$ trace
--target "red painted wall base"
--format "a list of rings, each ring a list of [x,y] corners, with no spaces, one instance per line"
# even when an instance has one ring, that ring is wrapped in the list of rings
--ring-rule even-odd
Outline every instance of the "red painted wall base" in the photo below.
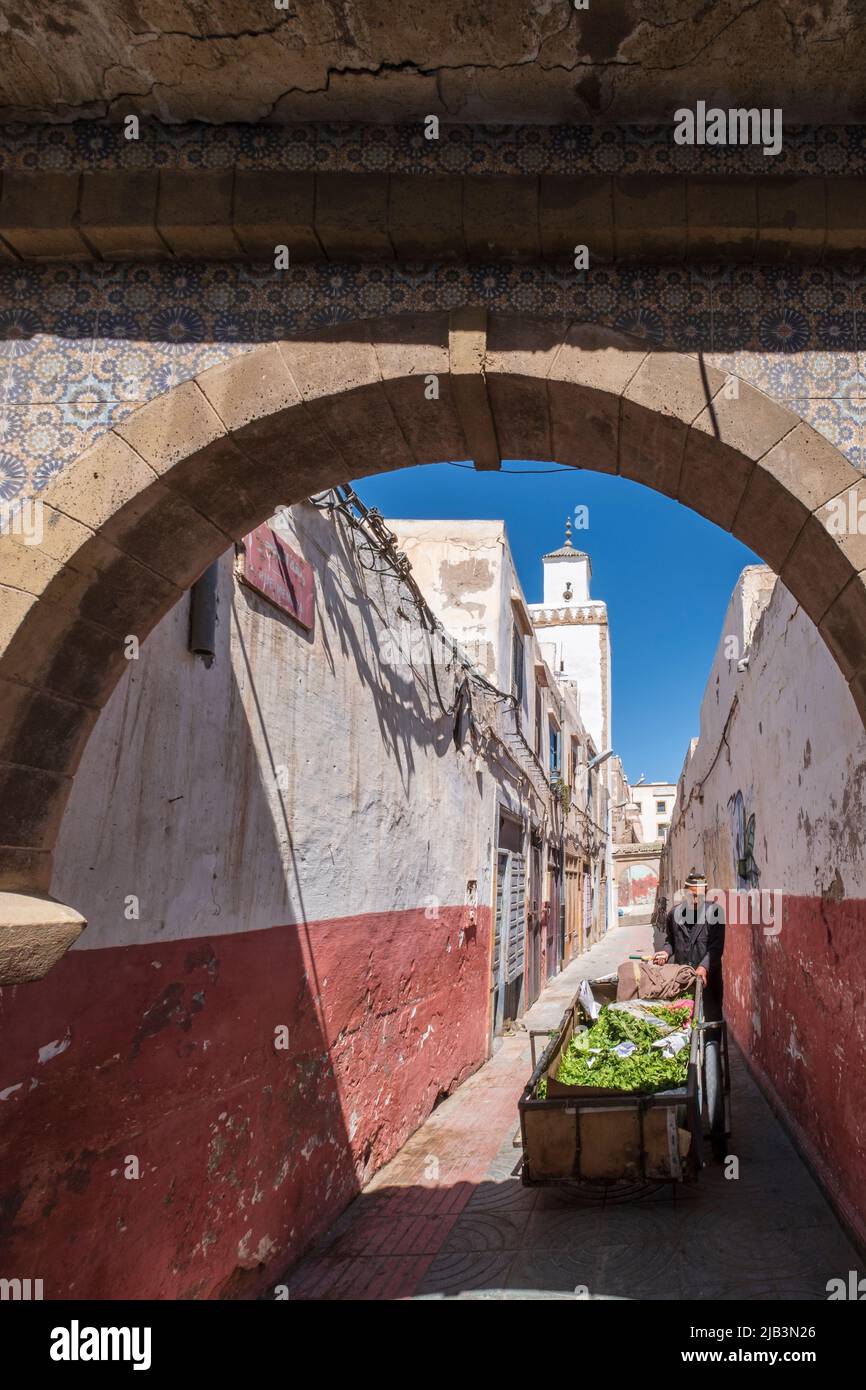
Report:
[[[866,900],[834,902],[818,898],[784,895],[780,935],[765,935],[762,926],[728,926],[725,950],[725,1012],[734,1035],[774,1102],[784,1113],[799,1144],[842,1215],[857,1236],[866,1243],[866,913]]]
[[[1,990],[0,1128],[0,1276],[43,1278],[45,1298],[240,1298],[257,1295],[294,1261],[425,1118],[441,1095],[452,1090],[485,1059],[487,1047],[489,911],[481,910],[477,927],[467,926],[466,908],[455,907],[362,916],[228,936],[70,953],[43,982]]]

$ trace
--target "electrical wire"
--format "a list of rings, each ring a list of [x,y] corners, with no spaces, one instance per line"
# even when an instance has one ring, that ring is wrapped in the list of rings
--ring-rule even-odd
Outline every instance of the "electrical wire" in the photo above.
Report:
[[[578,470],[573,466],[560,466],[548,469],[508,469],[502,468],[495,470],[481,470],[484,471],[494,471],[498,476],[502,474],[509,475],[542,476],[546,474],[573,473]],[[452,467],[469,471],[478,472],[474,464],[466,464],[449,462],[446,466]]]
[[[397,536],[388,528],[379,510],[367,507],[348,484],[332,489],[337,502],[327,501],[328,494],[309,499],[319,509],[339,513],[354,530],[362,534],[364,547],[374,553],[384,562],[373,571],[382,574],[390,573],[407,588],[429,638],[434,634],[439,637],[472,682],[481,687],[496,700],[515,706],[517,698],[511,693],[500,690],[479,671],[432,611],[417,584],[407,557],[397,549]],[[431,646],[430,663],[434,686],[437,681]]]
[[[546,816],[546,802],[551,793],[544,766],[521,729],[517,696],[512,692],[502,691],[477,668],[433,612],[419,588],[407,556],[397,549],[397,536],[387,525],[380,511],[366,506],[349,484],[336,486],[331,492],[310,497],[309,502],[319,510],[339,515],[359,537],[355,548],[370,555],[371,563],[362,565],[368,572],[392,576],[407,590],[428,638],[428,656],[433,687],[442,713],[450,717],[459,716],[464,694],[468,696],[470,727],[477,728],[471,699],[471,686],[478,688],[499,707],[504,705],[514,717],[514,729],[505,734],[488,722],[486,731],[488,751],[490,738],[495,740],[504,750]],[[433,635],[438,636],[451,653],[448,669],[454,661],[463,675],[450,708],[446,706],[441,693],[432,646]],[[578,842],[586,854],[594,854],[601,848],[591,829],[597,830],[606,841],[606,832],[584,808],[574,806],[581,825],[582,838]],[[517,740],[541,781],[543,794],[509,746],[509,737]],[[539,470],[506,470],[533,473]]]

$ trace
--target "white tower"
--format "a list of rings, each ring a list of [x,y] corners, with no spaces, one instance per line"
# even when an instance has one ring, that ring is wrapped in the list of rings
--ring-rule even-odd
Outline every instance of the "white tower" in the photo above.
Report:
[[[559,549],[543,555],[544,578],[543,583],[543,603],[545,607],[557,608],[563,605],[582,604],[590,600],[589,583],[591,576],[591,562],[587,553],[574,549],[571,540],[571,522],[567,519],[565,544]]]
[[[610,646],[606,603],[592,599],[590,592],[591,562],[588,554],[573,547],[571,540],[571,521],[567,520],[564,546],[543,556],[543,602],[528,605],[539,640],[553,654],[551,663],[558,678],[574,682],[577,688],[582,719],[599,753],[611,745]]]
[[[594,755],[599,755],[611,748],[611,655],[606,604],[590,597],[591,562],[587,553],[574,549],[571,540],[571,519],[566,521],[565,544],[543,556],[543,603],[528,605],[539,642],[558,680],[570,682],[576,693],[582,722],[594,745]],[[605,761],[600,768],[601,784],[605,792],[603,816],[605,839],[605,910],[607,926],[613,921],[612,807],[609,792],[610,761]]]

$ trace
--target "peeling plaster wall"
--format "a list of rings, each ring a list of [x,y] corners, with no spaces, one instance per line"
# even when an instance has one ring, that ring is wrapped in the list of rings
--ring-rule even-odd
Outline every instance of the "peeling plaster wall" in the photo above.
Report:
[[[388,519],[388,524],[397,534],[399,547],[407,554],[420,587],[438,618],[495,685],[510,689],[511,619],[508,577],[519,588],[510,555],[503,521]]]
[[[0,991],[4,1048],[0,1074],[3,1272],[38,1270],[48,1297],[231,1297],[257,1294],[277,1278],[452,1088],[480,1064],[487,1052],[492,841],[496,778],[454,747],[452,718],[439,712],[423,664],[416,673],[384,659],[380,626],[396,622],[396,587],[359,569],[345,532],[308,505],[277,522],[315,570],[316,608],[312,634],[233,579],[231,555],[221,561],[216,663],[209,671],[186,651],[188,606],[185,600],[158,626],[116,689],[86,750],[60,832],[53,889],[90,919],[82,940],[43,982]],[[464,905],[469,878],[479,883],[476,921]],[[140,1163],[137,1180],[124,1176],[129,1155]],[[138,917],[128,918],[128,895],[138,897]]]
[[[866,961],[863,950],[866,897],[866,736],[845,684],[811,621],[768,569],[756,566],[745,570],[732,598],[702,704],[700,740],[693,745],[683,770],[668,855],[671,884],[679,887],[692,865],[703,867],[712,886],[782,893],[781,914],[768,898],[763,924],[728,925],[725,955],[725,1012],[736,1037],[844,1215],[862,1238],[866,1233]],[[747,670],[738,673],[736,657],[725,655],[725,637],[735,637],[749,658]],[[737,876],[737,859],[748,877]],[[736,1114],[732,1150],[736,1152]]]

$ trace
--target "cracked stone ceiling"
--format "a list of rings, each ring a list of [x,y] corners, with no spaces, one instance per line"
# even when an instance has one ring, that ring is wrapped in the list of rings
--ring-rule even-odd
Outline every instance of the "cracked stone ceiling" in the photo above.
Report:
[[[167,121],[409,121],[431,112],[461,122],[668,122],[677,106],[705,99],[713,103],[782,107],[786,123],[861,122],[866,112],[866,0],[589,0],[589,10],[575,11],[571,0],[320,0],[62,0],[0,0],[0,121],[114,118],[133,112]]]

